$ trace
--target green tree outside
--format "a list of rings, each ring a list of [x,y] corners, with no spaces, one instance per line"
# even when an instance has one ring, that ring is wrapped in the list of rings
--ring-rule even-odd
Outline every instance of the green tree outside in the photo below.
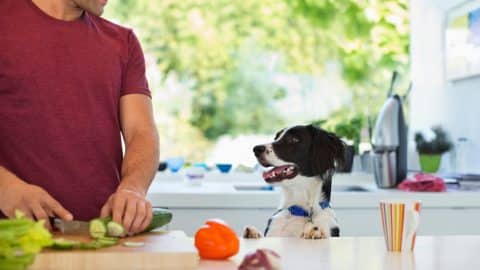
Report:
[[[344,78],[352,90],[352,104],[345,109],[345,114],[364,115],[375,115],[385,98],[391,72],[395,69],[408,76],[408,0],[375,1],[371,0],[261,0],[189,0],[177,1],[117,0],[108,4],[106,17],[135,28],[146,52],[154,56],[156,66],[163,80],[173,73],[182,81],[190,82],[189,104],[179,103],[191,107],[187,110],[174,109],[173,118],[178,119],[177,126],[196,138],[181,142],[178,135],[174,136],[179,144],[201,144],[206,151],[212,141],[224,134],[272,133],[283,122],[272,103],[285,96],[285,89],[270,79],[276,73],[308,74],[313,77],[321,76],[326,62],[333,60],[341,64]],[[192,158],[201,159],[203,154],[196,153]],[[277,59],[274,66],[268,64],[273,58]],[[186,148],[185,155],[190,155]]]

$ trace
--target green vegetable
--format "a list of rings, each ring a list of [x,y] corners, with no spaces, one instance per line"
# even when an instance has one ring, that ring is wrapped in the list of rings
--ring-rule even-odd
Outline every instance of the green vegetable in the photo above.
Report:
[[[97,242],[107,245],[114,245],[118,243],[118,238],[110,237],[105,237],[103,238],[99,238],[98,237]]]
[[[35,255],[33,254],[30,254],[26,255],[21,255],[6,259],[4,258],[0,258],[0,269],[5,270],[21,270],[25,269],[34,262]]]
[[[80,243],[80,246],[79,244],[78,248],[83,249],[98,249],[112,246],[116,245],[117,242],[107,242],[97,239],[97,240],[85,243]]]
[[[105,237],[105,236],[107,232],[107,225],[111,220],[110,216],[106,218],[99,218],[91,220],[89,224],[89,228],[90,236],[95,239]]]
[[[101,248],[108,247],[115,245],[118,243],[118,238],[104,237],[103,238],[99,238],[93,241],[87,242],[86,243],[77,241],[67,240],[62,238],[54,239],[53,244],[51,248],[59,250],[83,249],[97,249]]]
[[[111,217],[104,218],[98,218],[91,220],[89,228],[90,232],[90,236],[95,239],[102,238],[106,236],[113,237],[122,237],[126,235],[126,231],[122,225],[112,221]],[[151,222],[147,228],[142,232],[148,232],[163,226],[167,224],[171,221],[172,217],[172,213],[166,209],[158,208],[154,208],[152,212],[152,218]]]
[[[172,219],[172,214],[169,210],[160,208],[155,208],[152,213],[152,220],[149,226],[142,232],[148,232],[161,227],[169,223]]]
[[[125,242],[122,244],[126,247],[140,247],[144,246],[145,243],[143,242]]]
[[[116,245],[118,243],[118,239],[114,240],[115,241],[110,240],[106,240],[106,238],[100,238],[96,240],[91,242],[85,243],[81,243],[80,246],[81,249],[96,249],[108,247]]]
[[[116,222],[112,221],[109,221],[107,225],[107,235],[108,235],[112,237],[122,237],[126,235],[126,231],[122,225]]]
[[[116,237],[101,237],[103,238],[98,238],[97,240],[105,242],[118,242],[119,239]]]
[[[34,257],[43,248],[53,244],[50,232],[44,228],[44,221],[40,221],[36,222],[32,220],[25,218],[21,212],[17,211],[15,219],[6,219],[0,220],[0,269],[24,269],[33,263]]]
[[[71,240],[67,240],[62,238],[58,238],[53,240],[53,244],[51,247],[51,248],[61,250],[67,250],[75,248],[79,246],[80,244],[80,242]]]
[[[105,245],[97,241],[91,241],[93,242],[83,243],[78,247],[81,249],[99,249],[103,247],[105,247]]]

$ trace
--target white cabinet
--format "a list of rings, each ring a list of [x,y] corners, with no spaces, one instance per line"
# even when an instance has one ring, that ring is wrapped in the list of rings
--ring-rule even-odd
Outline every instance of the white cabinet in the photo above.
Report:
[[[418,235],[453,235],[480,234],[480,208],[476,209],[444,208],[423,208],[420,213],[420,222]],[[338,209],[336,213],[342,231],[341,232],[343,236],[365,236],[380,235],[383,233],[380,221],[380,215],[378,209]]]
[[[242,234],[244,226],[248,225],[252,225],[263,232],[269,218],[275,210],[273,209],[213,209],[211,208],[195,209],[170,208],[173,213],[173,217],[172,221],[168,227],[170,229],[183,230],[187,235],[192,236],[199,227],[203,224],[205,220],[212,218],[221,218],[234,228],[238,235]]]
[[[414,192],[404,192],[393,189],[377,189],[373,181],[373,176],[366,174],[336,174],[333,181],[332,204],[337,216],[342,236],[370,236],[382,234],[378,205],[380,200],[393,199],[421,200],[421,205],[419,235],[451,235],[480,234],[480,192],[455,191],[438,193]],[[148,198],[154,206],[165,207],[172,210],[174,216],[169,228],[183,230],[191,236],[208,218],[220,218],[229,223],[240,235],[245,225],[252,225],[263,232],[269,218],[274,212],[281,198],[280,190],[268,191],[241,191],[235,188],[242,185],[265,185],[260,175],[231,174],[226,176],[220,175],[214,175],[204,181],[201,186],[188,186],[179,178],[163,174],[158,174],[149,191]],[[358,192],[346,191],[346,187],[359,186],[365,188],[368,192]]]

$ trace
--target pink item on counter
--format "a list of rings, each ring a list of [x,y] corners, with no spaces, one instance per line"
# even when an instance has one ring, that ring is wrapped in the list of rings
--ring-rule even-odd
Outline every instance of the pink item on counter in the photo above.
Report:
[[[398,189],[405,191],[431,192],[442,192],[446,191],[446,186],[443,179],[439,177],[429,174],[421,173],[417,173],[411,178],[406,179],[398,185]]]

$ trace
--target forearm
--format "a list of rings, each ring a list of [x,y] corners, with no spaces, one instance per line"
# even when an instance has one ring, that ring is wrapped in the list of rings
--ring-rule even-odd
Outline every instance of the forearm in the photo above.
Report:
[[[22,182],[24,182],[20,179],[13,173],[4,167],[2,166],[0,166],[0,194],[9,186],[12,184]]]
[[[121,170],[121,181],[119,189],[126,189],[140,192],[145,196],[149,187],[158,168],[159,156],[159,141],[157,132],[154,126],[152,128],[137,132],[126,140],[126,151]]]

